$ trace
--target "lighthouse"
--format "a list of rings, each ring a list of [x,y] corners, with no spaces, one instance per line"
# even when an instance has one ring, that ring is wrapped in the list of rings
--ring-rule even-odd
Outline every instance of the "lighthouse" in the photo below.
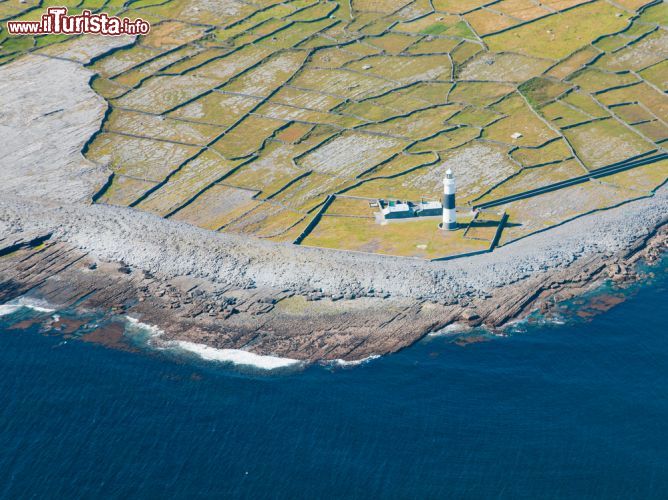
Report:
[[[457,229],[455,202],[455,196],[456,186],[454,177],[451,169],[448,169],[445,177],[443,181],[444,185],[443,214],[443,219],[442,228],[445,230],[453,230]]]

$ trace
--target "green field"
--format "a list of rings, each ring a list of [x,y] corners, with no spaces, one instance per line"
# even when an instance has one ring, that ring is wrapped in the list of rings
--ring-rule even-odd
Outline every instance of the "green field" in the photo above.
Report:
[[[665,3],[647,7],[648,1],[522,0],[476,1],[311,0],[206,2],[202,0],[42,2],[41,7],[12,0],[0,3],[0,66],[30,53],[82,62],[92,45],[103,41],[91,36],[9,36],[4,28],[6,20],[37,19],[43,7],[55,4],[150,20],[153,30],[127,47],[107,52],[86,66],[95,74],[90,86],[110,104],[100,131],[85,149],[86,158],[113,171],[112,181],[96,198],[98,203],[129,206],[209,229],[292,244],[331,194],[354,196],[363,200],[339,197],[301,244],[425,258],[478,250],[490,242],[462,236],[466,228],[447,236],[432,219],[378,225],[368,202],[379,198],[404,200],[441,199],[443,173],[451,167],[458,181],[458,203],[466,213],[466,206],[580,176],[589,170],[662,148],[668,139],[668,61]],[[603,184],[582,185],[562,193],[571,204],[552,211],[558,192],[501,207],[508,210],[512,223],[504,232],[502,244],[588,212],[649,194],[666,180],[665,163],[614,176]],[[489,226],[472,227],[469,234],[492,234]]]

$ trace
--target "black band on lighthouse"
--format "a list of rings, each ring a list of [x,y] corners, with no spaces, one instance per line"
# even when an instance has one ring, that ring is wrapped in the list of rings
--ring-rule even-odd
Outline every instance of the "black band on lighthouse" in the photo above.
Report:
[[[454,209],[455,207],[455,194],[445,194],[444,197],[444,201],[443,206],[444,210],[447,209]]]

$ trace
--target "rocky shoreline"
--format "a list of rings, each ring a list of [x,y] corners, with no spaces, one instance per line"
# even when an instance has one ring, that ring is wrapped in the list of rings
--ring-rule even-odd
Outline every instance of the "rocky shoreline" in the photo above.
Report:
[[[62,308],[94,309],[135,318],[162,330],[161,340],[190,342],[220,349],[239,349],[254,353],[312,362],[334,360],[352,361],[395,352],[434,332],[454,323],[496,329],[539,308],[544,314],[561,301],[577,296],[609,278],[618,285],[643,278],[635,272],[637,262],[655,262],[668,247],[668,227],[665,218],[659,218],[653,229],[638,233],[637,237],[614,250],[585,250],[574,258],[517,279],[506,275],[504,285],[470,289],[456,295],[438,296],[444,284],[465,279],[462,269],[484,276],[488,265],[501,275],[506,252],[520,256],[529,249],[540,252],[540,241],[527,240],[502,248],[479,263],[472,259],[439,264],[441,273],[451,273],[451,279],[443,283],[433,281],[423,288],[437,291],[433,296],[402,293],[406,287],[375,287],[364,282],[364,270],[357,270],[360,279],[341,289],[308,285],[322,277],[312,274],[298,286],[286,282],[284,286],[272,286],[250,271],[257,257],[244,256],[246,265],[233,274],[171,273],[151,261],[141,261],[131,250],[122,258],[114,258],[120,247],[154,252],[146,225],[142,236],[129,239],[117,229],[116,246],[104,239],[104,220],[94,224],[100,245],[82,245],[82,233],[86,233],[86,215],[100,208],[85,205],[57,206],[16,200],[0,203],[0,286],[0,304],[27,294]],[[188,232],[180,240],[169,239],[173,222],[155,218],[151,232],[160,233],[165,249],[153,257],[166,262],[186,251]],[[416,261],[407,270],[420,280],[439,280],[434,264]],[[606,219],[615,220],[623,215],[613,211],[569,223],[605,227]],[[213,247],[210,255],[218,255],[221,267],[238,266],[239,255],[219,255]],[[568,224],[532,238],[560,241],[559,232],[568,231]],[[299,249],[285,245],[297,257],[292,261],[282,261],[296,274],[306,276],[299,270]],[[349,263],[334,251],[330,270]],[[398,258],[378,257],[378,265],[396,266]],[[212,246],[220,234],[202,232]],[[661,193],[646,206],[656,207],[666,194]],[[405,286],[406,273],[393,276]],[[36,211],[50,214],[40,221]],[[131,211],[133,218],[151,217]],[[69,222],[59,219],[58,213],[67,215]],[[569,246],[561,239],[561,249]]]
[[[27,295],[46,300],[58,307],[108,311],[160,327],[165,341],[182,341],[312,362],[338,359],[354,361],[403,349],[427,334],[457,322],[498,328],[538,307],[547,310],[555,302],[581,293],[607,277],[619,282],[634,278],[633,265],[640,259],[653,260],[667,248],[668,189],[665,185],[650,196],[608,210],[592,213],[496,249],[493,253],[443,262],[326,250],[271,242],[234,234],[212,232],[128,208],[91,204],[90,200],[110,172],[85,160],[80,151],[99,128],[107,104],[88,86],[92,73],[76,62],[31,55],[4,66],[0,71],[4,106],[0,126],[11,133],[11,148],[0,160],[0,304]],[[57,79],[34,80],[35,71],[60,75]]]

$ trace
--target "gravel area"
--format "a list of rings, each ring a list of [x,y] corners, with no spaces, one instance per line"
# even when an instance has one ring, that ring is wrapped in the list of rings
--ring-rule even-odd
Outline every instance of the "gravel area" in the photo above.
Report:
[[[430,262],[413,259],[367,255],[278,244],[236,235],[216,233],[130,209],[99,205],[60,204],[15,198],[0,200],[0,221],[7,227],[32,231],[52,230],[57,239],[68,242],[103,259],[121,260],[132,266],[170,276],[190,275],[237,286],[271,287],[298,290],[321,289],[324,293],[333,294],[372,288],[396,296],[452,301],[464,295],[483,296],[494,288],[515,282],[531,275],[566,266],[577,258],[597,254],[611,255],[627,247],[668,218],[668,189],[663,188],[652,198],[636,201],[614,209],[582,217],[558,227],[513,243],[490,254],[443,262]]]

